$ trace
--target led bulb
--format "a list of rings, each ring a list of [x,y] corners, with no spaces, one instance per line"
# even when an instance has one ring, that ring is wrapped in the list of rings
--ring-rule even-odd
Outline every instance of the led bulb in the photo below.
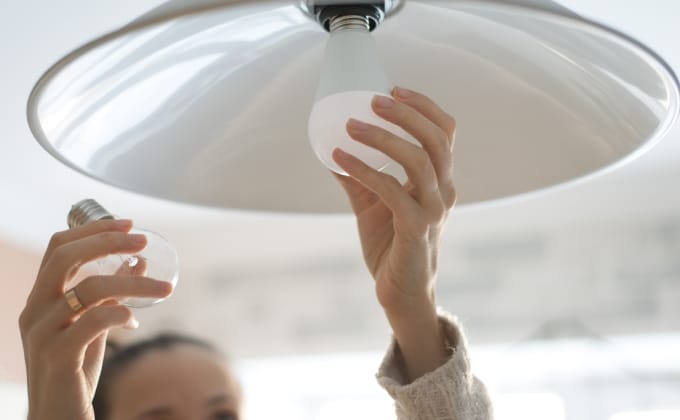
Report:
[[[371,100],[376,95],[390,96],[391,87],[380,59],[375,41],[370,33],[368,19],[358,16],[344,16],[333,19],[330,25],[330,37],[326,46],[324,63],[314,105],[311,112],[308,124],[308,133],[311,145],[317,156],[325,166],[337,173],[347,175],[333,160],[332,153],[336,148],[340,148],[360,159],[371,167],[380,170],[390,163],[391,159],[379,151],[359,143],[351,138],[346,131],[346,123],[351,118],[379,126],[404,139],[405,133],[401,128],[380,118],[372,111]]]
[[[98,259],[81,267],[77,276],[72,283],[76,284],[87,276],[99,274],[106,275],[121,274],[140,275],[160,281],[164,281],[176,286],[178,280],[179,262],[176,250],[158,233],[134,227],[129,233],[145,235],[148,245],[141,251],[133,255],[123,254],[117,254]],[[115,218],[110,213],[95,201],[88,199],[75,204],[68,215],[68,224],[70,228],[86,224],[98,220]],[[137,308],[150,306],[164,300],[155,298],[127,298],[121,301],[124,305]]]

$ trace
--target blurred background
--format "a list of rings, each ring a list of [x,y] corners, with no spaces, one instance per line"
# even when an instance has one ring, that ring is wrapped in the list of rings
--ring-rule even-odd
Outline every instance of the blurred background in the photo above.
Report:
[[[96,198],[113,212],[134,219],[139,226],[162,233],[179,251],[183,267],[176,295],[162,305],[136,311],[142,327],[127,339],[164,330],[178,330],[213,340],[232,356],[245,385],[250,418],[310,419],[394,419],[389,398],[375,383],[374,375],[389,340],[389,328],[375,300],[370,277],[363,265],[353,219],[349,216],[283,215],[211,210],[147,198],[103,185],[65,167],[52,158],[33,140],[25,120],[25,104],[32,86],[45,69],[70,50],[160,4],[161,0],[65,1],[57,2],[0,0],[0,238],[0,337],[0,404],[3,420],[25,419],[24,373],[17,319],[33,282],[42,251],[53,231],[63,230],[70,205],[86,197]],[[442,250],[438,291],[439,303],[464,321],[475,369],[494,394],[498,419],[591,420],[680,420],[680,123],[670,133],[654,150],[623,168],[583,184],[494,206],[453,211]],[[678,18],[680,5],[677,1],[563,0],[565,6],[634,36],[657,51],[678,71],[680,67]]]

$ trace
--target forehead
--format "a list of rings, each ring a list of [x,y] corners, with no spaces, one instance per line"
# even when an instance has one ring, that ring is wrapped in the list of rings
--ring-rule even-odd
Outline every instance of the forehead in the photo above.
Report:
[[[135,360],[121,372],[116,375],[110,389],[109,400],[113,411],[120,414],[119,418],[134,418],[135,415],[156,407],[169,407],[176,411],[193,412],[214,402],[218,396],[225,396],[227,404],[236,407],[240,402],[240,390],[236,379],[224,361],[212,351],[190,345],[180,344],[167,349],[152,350]]]

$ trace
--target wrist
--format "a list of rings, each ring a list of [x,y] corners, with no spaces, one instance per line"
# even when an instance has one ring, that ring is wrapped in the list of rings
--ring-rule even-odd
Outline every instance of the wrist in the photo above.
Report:
[[[382,307],[388,318],[398,320],[412,320],[421,321],[425,319],[431,319],[434,314],[436,318],[437,308],[433,292],[416,295],[407,295],[397,292],[389,296],[379,295],[379,300]]]
[[[59,412],[59,414],[55,415],[56,411],[47,408],[37,409],[29,407],[27,418],[27,420],[95,420],[94,413],[90,411],[83,414],[75,414],[75,415],[62,412]]]
[[[82,395],[77,392],[64,392],[65,389],[71,389],[71,386],[65,386],[64,381],[56,381],[45,379],[39,390],[34,389],[29,394],[28,420],[95,420],[93,409],[91,403],[84,399]]]
[[[433,287],[429,286],[420,286],[411,290],[406,289],[402,286],[394,284],[388,281],[378,281],[376,283],[376,293],[379,304],[387,314],[410,316],[418,315],[436,312],[435,296]]]
[[[433,295],[422,296],[422,297],[403,300],[396,304],[384,307],[385,314],[390,324],[395,337],[400,344],[408,342],[411,343],[421,341],[429,342],[433,345],[441,340],[443,340],[437,312],[437,308]]]
[[[414,338],[420,336],[432,337],[436,335],[438,338],[440,328],[436,305],[432,302],[423,302],[419,304],[405,305],[397,307],[385,308],[385,314],[391,326],[396,338]]]

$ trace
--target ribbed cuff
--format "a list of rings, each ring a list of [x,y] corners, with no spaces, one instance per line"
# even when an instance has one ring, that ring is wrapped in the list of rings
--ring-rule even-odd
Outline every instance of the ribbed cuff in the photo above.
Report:
[[[378,383],[395,399],[397,415],[400,420],[413,420],[492,419],[492,407],[484,385],[472,375],[465,338],[457,320],[449,314],[439,310],[439,321],[446,338],[450,356],[445,364],[409,383],[406,378],[405,369],[400,348],[394,338],[377,374]]]

